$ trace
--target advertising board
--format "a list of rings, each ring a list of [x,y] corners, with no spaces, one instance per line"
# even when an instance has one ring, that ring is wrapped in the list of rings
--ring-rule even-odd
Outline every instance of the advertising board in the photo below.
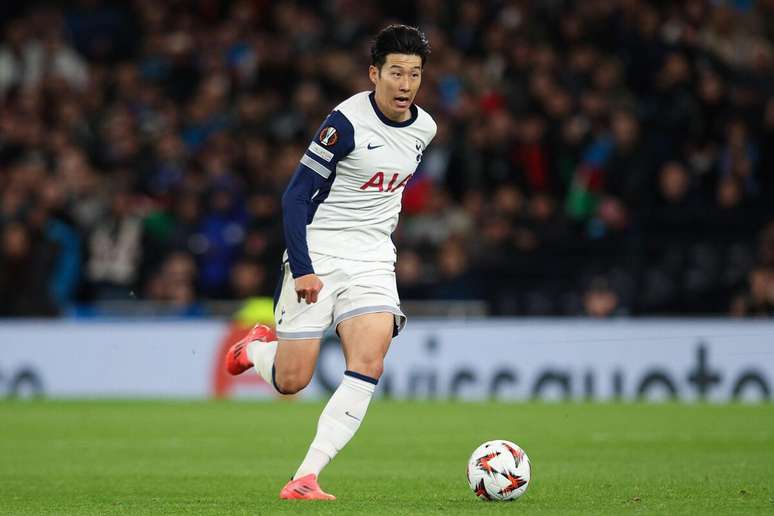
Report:
[[[774,388],[774,322],[718,320],[630,320],[596,321],[581,319],[485,319],[479,320],[414,320],[392,344],[377,394],[398,399],[527,400],[609,400],[754,401],[770,399]],[[254,374],[229,377],[222,368],[223,352],[246,331],[222,321],[132,321],[90,322],[36,321],[0,323],[0,397],[43,396],[61,398],[148,398],[273,397],[273,389]],[[325,398],[339,383],[345,367],[337,337],[330,335],[324,339],[315,379],[299,398]]]

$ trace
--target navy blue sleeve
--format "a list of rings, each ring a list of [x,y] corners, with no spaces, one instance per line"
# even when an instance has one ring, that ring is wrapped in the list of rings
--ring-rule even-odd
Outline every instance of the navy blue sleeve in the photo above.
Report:
[[[328,180],[304,165],[299,164],[282,198],[283,222],[284,233],[291,271],[294,278],[314,273],[306,240],[307,214],[311,205],[311,200],[315,192],[319,190]]]
[[[310,215],[314,209],[312,199],[315,194],[334,180],[337,163],[354,149],[354,128],[346,117],[338,111],[334,111],[325,120],[302,157],[298,166],[282,198],[283,225],[291,272],[294,278],[314,273],[306,239],[306,227],[310,220]]]

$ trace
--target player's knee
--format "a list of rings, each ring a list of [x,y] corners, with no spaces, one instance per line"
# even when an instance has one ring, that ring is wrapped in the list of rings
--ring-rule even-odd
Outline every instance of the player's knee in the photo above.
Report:
[[[283,394],[296,394],[305,388],[311,382],[311,375],[306,375],[302,373],[294,372],[287,373],[275,376],[275,381],[277,389]]]
[[[384,369],[382,357],[377,359],[353,361],[349,366],[348,369],[366,376],[376,379],[380,378]]]

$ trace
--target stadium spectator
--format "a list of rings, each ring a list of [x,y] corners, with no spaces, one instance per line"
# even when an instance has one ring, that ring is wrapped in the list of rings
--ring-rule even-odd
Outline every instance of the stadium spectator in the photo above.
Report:
[[[250,260],[245,260],[237,260],[230,270],[229,285],[229,298],[240,299],[259,296],[268,290],[266,283],[266,272],[264,268],[260,263]]]
[[[760,198],[764,204],[767,199],[774,199],[774,146],[763,143],[774,141],[774,94],[767,99],[762,117],[760,140],[761,156],[759,169],[760,187]]]
[[[470,268],[468,252],[461,240],[454,238],[448,238],[438,249],[437,266],[438,270],[434,287],[431,292],[431,297],[435,299],[454,300],[466,300],[482,299],[484,292],[481,288],[480,280]]]
[[[165,313],[172,315],[188,316],[203,315],[203,309],[197,300],[195,281],[196,281],[196,266],[193,257],[185,252],[172,252],[164,261],[159,269],[150,278],[145,286],[144,295],[147,299],[164,303],[167,307]]]
[[[49,316],[57,313],[57,308],[49,293],[48,284],[52,271],[55,251],[47,241],[36,238],[24,224],[16,221],[4,224],[0,253],[0,316]]]
[[[94,299],[105,300],[128,299],[139,277],[140,262],[142,255],[142,220],[132,212],[131,197],[128,191],[118,190],[111,194],[111,207],[106,217],[96,225],[88,240],[88,249],[89,253],[86,265],[86,273]]]
[[[584,314],[593,318],[606,318],[618,315],[624,315],[626,312],[621,305],[621,300],[619,295],[606,278],[602,277],[596,277],[590,283],[583,295],[583,306]]]
[[[424,267],[422,258],[418,252],[404,246],[399,252],[396,261],[396,276],[399,289],[399,294],[402,299],[419,300],[425,300],[431,297],[429,274],[425,265]]]
[[[429,188],[427,195],[426,203],[423,211],[413,217],[402,226],[399,237],[411,244],[418,245],[427,244],[437,247],[453,236],[468,236],[473,228],[473,222],[459,205],[453,203],[448,194],[443,188]]]
[[[769,317],[774,316],[774,268],[759,266],[750,271],[748,277],[748,287],[746,291],[734,298],[730,308],[731,315],[739,317],[747,316],[760,317]]]
[[[0,96],[15,88],[26,90],[36,89],[42,81],[63,81],[64,85],[77,89],[84,89],[88,80],[88,66],[84,59],[63,40],[61,24],[58,19],[60,15],[56,10],[42,8],[37,14],[17,23],[9,24],[5,32],[5,42],[0,48]]]
[[[758,241],[758,249],[759,261],[763,266],[774,267],[774,220],[765,226],[761,231]]]
[[[666,242],[673,243],[678,241],[699,228],[703,227],[706,216],[700,193],[692,182],[692,178],[683,164],[675,161],[669,161],[662,166],[658,175],[658,188],[647,214],[643,222],[648,232],[656,242]]]

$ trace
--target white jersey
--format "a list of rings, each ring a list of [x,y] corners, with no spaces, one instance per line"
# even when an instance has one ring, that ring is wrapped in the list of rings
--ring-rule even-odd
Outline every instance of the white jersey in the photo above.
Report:
[[[437,126],[429,114],[417,106],[411,105],[411,119],[404,122],[392,122],[379,111],[371,92],[361,92],[338,105],[328,117],[301,159],[301,164],[328,180],[312,197],[306,229],[306,241],[309,252],[362,261],[394,261],[396,255],[391,235],[397,226],[404,188],[420,162],[424,151],[435,135]]]

